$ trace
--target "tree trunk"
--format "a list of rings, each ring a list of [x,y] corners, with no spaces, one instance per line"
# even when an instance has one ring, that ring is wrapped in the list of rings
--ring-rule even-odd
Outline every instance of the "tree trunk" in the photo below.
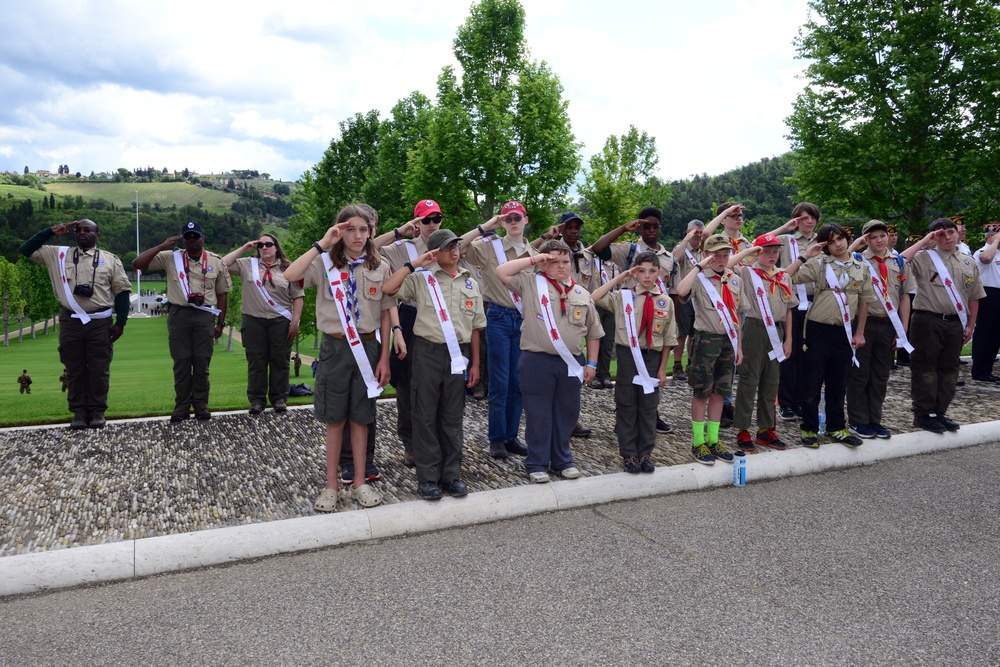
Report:
[[[229,327],[227,347],[227,351],[232,351],[233,332],[234,326],[230,323]]]
[[[31,337],[32,340],[36,339],[36,334],[35,329],[36,321],[32,318],[30,327]]]
[[[319,334],[318,329],[314,334],[314,340],[313,349],[318,349],[319,347]]]

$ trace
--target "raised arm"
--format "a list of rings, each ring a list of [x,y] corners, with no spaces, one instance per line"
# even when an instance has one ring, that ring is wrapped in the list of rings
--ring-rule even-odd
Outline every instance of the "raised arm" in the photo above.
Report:
[[[232,266],[241,255],[253,249],[258,241],[253,240],[247,242],[235,250],[224,256],[222,260],[227,267]]]
[[[146,270],[154,257],[160,252],[172,249],[181,238],[181,236],[173,236],[158,245],[146,250],[133,261],[133,268],[142,271]]]
[[[603,260],[610,260],[610,255],[605,252],[610,246],[614,242],[621,236],[627,232],[635,232],[639,230],[642,222],[641,220],[633,220],[610,231],[599,238],[592,246],[592,252]]]

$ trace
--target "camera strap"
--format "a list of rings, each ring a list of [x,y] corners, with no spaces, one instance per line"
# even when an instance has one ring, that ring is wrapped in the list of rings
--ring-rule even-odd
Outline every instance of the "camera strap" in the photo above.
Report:
[[[72,317],[80,320],[82,324],[88,324],[91,319],[102,319],[111,317],[113,313],[113,309],[111,308],[95,313],[88,314],[79,304],[76,300],[69,286],[66,271],[66,260],[69,248],[68,246],[60,246],[58,249],[58,258],[61,281],[63,291],[66,301],[73,313]],[[74,254],[74,265],[78,260],[78,254]]]
[[[188,263],[187,251],[174,251],[173,254],[174,263],[180,285],[185,294],[187,300],[192,294],[190,287],[189,277],[187,269]],[[222,312],[211,306],[202,305],[200,306],[188,303],[189,306],[211,313],[217,316]],[[202,262],[203,290],[205,283],[205,277],[208,271],[207,254],[205,250],[202,250]]]

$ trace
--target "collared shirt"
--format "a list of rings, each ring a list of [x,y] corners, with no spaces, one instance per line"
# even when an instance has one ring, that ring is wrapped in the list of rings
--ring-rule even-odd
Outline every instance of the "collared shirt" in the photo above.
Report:
[[[649,246],[640,238],[637,242],[623,242],[615,243],[610,246],[611,260],[620,270],[625,271],[633,266],[636,258],[642,252],[652,252],[657,255],[662,273],[662,280],[669,293],[676,293],[676,284],[675,280],[677,263],[672,253],[659,243],[655,248]],[[635,280],[629,280],[621,287],[632,289],[635,284]]]
[[[406,262],[412,261],[407,247],[413,247],[417,257],[427,252],[426,242],[419,235],[416,239],[397,240],[382,247],[379,251],[389,264],[391,273],[402,269]]]
[[[742,266],[737,270],[742,282],[739,303],[739,310],[749,318],[753,319],[762,320],[761,304],[757,295],[751,274],[758,270],[762,271],[779,283],[772,287],[772,283],[762,276],[760,280],[765,292],[774,322],[781,330],[781,324],[784,320],[788,309],[797,307],[799,301],[794,286],[786,273],[780,270],[768,271],[755,262],[752,266]],[[782,284],[787,289],[782,289]]]
[[[368,269],[363,264],[355,267],[360,318],[358,325],[358,332],[364,334],[371,333],[379,328],[381,321],[381,312],[396,306],[396,300],[383,294],[382,285],[391,273],[387,262],[383,261],[377,269]],[[343,329],[338,311],[339,305],[328,283],[322,256],[316,256],[306,270],[304,278],[304,287],[317,286],[316,309],[317,326],[323,333],[344,335]],[[347,290],[347,267],[339,269],[334,265],[333,271],[339,271],[343,282],[343,289]]]
[[[729,242],[731,246],[731,254],[735,255],[753,246],[752,244],[741,232],[735,237],[729,236],[728,232],[724,231],[720,232]],[[743,261],[750,263],[754,261],[752,257]]]
[[[645,290],[638,285],[634,294],[635,331],[640,349],[662,350],[664,346],[673,348],[677,343],[677,328],[672,299],[668,295],[663,293],[654,285],[648,297],[644,295]],[[600,307],[615,313],[615,342],[620,345],[630,347],[629,331],[622,303],[622,295],[620,291],[611,291],[596,302]],[[652,344],[647,348],[645,332],[639,333],[642,322],[642,315],[647,297],[653,299],[654,306],[652,328]]]
[[[91,285],[93,292],[91,297],[73,296],[77,303],[85,312],[101,311],[114,306],[114,296],[125,291],[131,291],[131,286],[120,260],[114,254],[95,248],[86,250],[68,247],[64,261],[67,283],[71,293],[78,284]],[[54,294],[61,305],[65,308],[71,308],[62,287],[62,280],[59,267],[58,246],[43,245],[32,254],[30,259],[46,267],[48,271]],[[76,263],[74,263],[74,253],[77,249]],[[93,264],[97,254],[97,267]]]
[[[985,264],[979,261],[982,253],[989,248],[989,244],[985,244],[983,248],[979,250],[974,254],[975,264],[979,272],[981,282],[984,287],[1000,288],[1000,252],[996,253],[992,262]]]
[[[215,306],[218,302],[218,294],[227,293],[233,288],[228,270],[220,256],[203,249],[202,251],[206,258],[206,269],[204,273],[202,257],[188,259],[188,285],[192,294],[199,293],[204,295],[204,306]],[[168,301],[174,306],[189,307],[187,297],[178,275],[174,258],[174,251],[166,250],[158,253],[151,259],[147,272],[164,271],[166,275]]]
[[[891,255],[887,255],[884,262],[887,269],[887,283],[885,296],[889,299],[898,314],[901,296],[906,282],[906,274],[900,270],[900,261]],[[866,249],[861,255],[868,260],[875,272],[881,282],[881,275],[879,271],[879,263],[874,252],[870,249]],[[880,301],[877,299],[869,304],[869,316],[885,317],[887,314]],[[873,279],[873,291],[877,288]]]
[[[816,322],[843,326],[844,322],[838,299],[834,291],[827,285],[826,270],[827,265],[832,265],[839,285],[836,292],[846,294],[848,311],[852,320],[856,316],[859,301],[870,305],[877,300],[867,267],[852,256],[845,263],[840,263],[831,256],[823,255],[822,259],[816,258],[801,266],[793,278],[794,284],[815,283],[813,304],[808,312],[807,319]]]
[[[467,269],[458,268],[458,272],[454,277],[434,262],[427,266],[427,272],[434,276],[438,283],[444,303],[459,343],[469,343],[473,329],[485,329],[486,323],[482,295],[478,286]],[[417,312],[414,328],[414,334],[431,342],[442,344],[446,342],[439,317],[440,307],[432,298],[425,279],[425,272],[410,273],[404,280],[395,297],[416,306]]]
[[[688,274],[694,268],[687,256],[686,253],[684,258],[678,261],[679,268],[676,278],[676,282],[679,284]],[[703,257],[701,249],[696,247],[688,247],[689,252],[690,251],[696,262],[700,262]]]
[[[689,294],[685,297],[680,297],[681,304],[692,300],[695,306],[695,315],[694,328],[702,332],[726,335],[727,331],[713,301],[702,283],[700,279],[696,279]],[[737,312],[737,318],[740,302],[742,280],[732,271],[727,269],[720,275],[707,267],[704,271],[705,277],[711,280],[721,298],[722,294],[722,283],[727,284],[732,295]],[[740,326],[738,320],[735,325]],[[719,275],[718,281],[714,278]]]
[[[808,236],[797,230],[790,234],[783,234],[778,236],[781,245],[777,267],[788,267],[796,260],[799,255],[804,255],[809,248],[817,242],[817,235],[815,231]],[[795,238],[798,248],[798,255],[792,256],[789,238]],[[806,283],[806,290],[807,293],[811,298],[815,289],[811,283]]]
[[[592,294],[602,283],[598,261],[595,255],[578,241],[576,249],[571,249],[570,265],[571,277],[579,284]]]
[[[229,269],[230,276],[239,276],[243,281],[241,304],[241,312],[252,317],[268,319],[283,317],[267,303],[254,283],[251,265],[252,258],[238,258]],[[262,261],[258,259],[258,273],[262,280],[262,285],[272,299],[280,306],[292,313],[295,299],[303,297],[304,291],[298,282],[291,283],[285,279],[279,263],[270,268],[271,279],[263,280],[267,269]]]
[[[985,294],[975,260],[970,256],[957,252],[948,253],[935,249],[927,249],[917,253],[910,262],[907,289],[916,292],[912,306],[914,310],[924,310],[941,314],[957,314],[948,289],[944,284],[929,253],[936,252],[942,259],[955,284],[956,291],[967,308],[970,301],[984,298]]]
[[[550,310],[560,337],[574,356],[581,354],[584,339],[600,339],[604,334],[596,308],[588,291],[578,284],[570,289],[566,299],[566,313],[561,312],[559,295],[554,287],[546,281],[550,303]],[[512,292],[521,296],[523,307],[523,321],[521,329],[521,350],[558,355],[549,335],[546,317],[542,312],[539,302],[535,272],[522,272],[513,276],[508,286]]]
[[[481,272],[481,286],[485,301],[509,308],[515,308],[514,304],[507,289],[496,275],[498,262],[492,241],[498,237],[489,235],[474,240],[466,249],[464,257],[468,263],[478,267]],[[508,261],[519,258],[537,255],[537,251],[526,242],[522,252],[519,255],[507,236],[501,238],[502,248]],[[525,275],[534,275],[532,270],[524,270]]]

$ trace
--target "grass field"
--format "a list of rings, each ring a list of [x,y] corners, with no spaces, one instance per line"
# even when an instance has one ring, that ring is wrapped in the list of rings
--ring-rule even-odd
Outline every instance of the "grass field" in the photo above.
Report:
[[[172,362],[168,354],[166,317],[130,320],[124,336],[115,344],[115,356],[111,370],[108,418],[136,417],[169,414],[173,408]],[[9,348],[0,348],[0,427],[6,426],[68,422],[71,418],[58,379],[63,370],[58,357],[58,335],[54,332],[18,343],[15,331]],[[242,346],[234,339],[232,352],[226,352],[227,335],[223,334],[214,352],[211,367],[210,410],[239,410],[248,408],[246,394],[246,361]],[[26,368],[33,380],[31,395],[20,395],[16,379]],[[308,366],[303,365],[300,378],[292,377],[292,383],[303,382],[314,385]],[[292,405],[311,404],[311,397],[289,399]]]
[[[29,199],[36,203],[40,203],[42,199],[49,197],[49,192],[44,192],[30,187],[2,184],[0,184],[0,200],[6,200],[9,195],[13,195],[13,199],[18,200]]]
[[[238,199],[236,195],[197,186],[187,183],[125,183],[91,182],[55,182],[45,184],[46,190],[58,196],[81,196],[85,199],[98,198],[112,202],[118,207],[127,209],[133,206],[137,190],[140,203],[159,204],[165,208],[175,203],[179,208],[187,205],[194,206],[201,200],[205,209],[214,211],[227,210]]]

